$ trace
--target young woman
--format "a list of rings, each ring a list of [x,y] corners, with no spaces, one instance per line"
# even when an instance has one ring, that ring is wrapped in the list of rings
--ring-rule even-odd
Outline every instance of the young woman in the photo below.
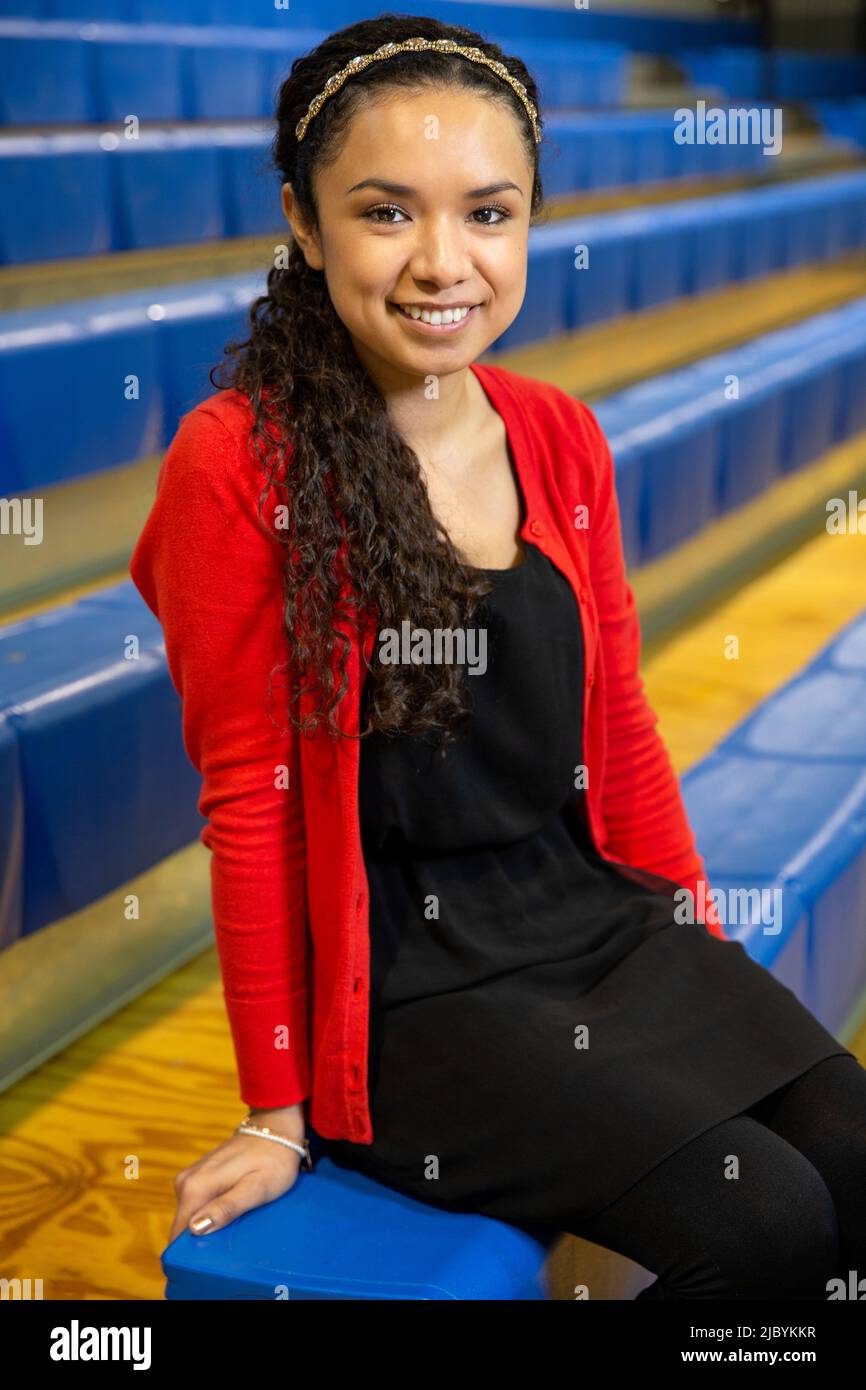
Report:
[[[224,388],[184,417],[163,463],[154,507],[132,558],[132,577],[164,627],[169,670],[182,700],[185,746],[202,776],[203,841],[212,851],[214,925],[248,1123],[180,1176],[173,1230],[211,1231],[292,1187],[311,1139],[320,1152],[436,1206],[575,1233],[624,1253],[660,1276],[640,1298],[823,1297],[836,1270],[866,1267],[866,1070],[703,906],[706,884],[675,776],[639,678],[639,625],[624,566],[612,460],[591,410],[555,388],[476,360],[516,317],[526,290],[528,228],[540,211],[538,91],[523,63],[468,30],[390,14],[343,29],[295,64],[279,95],[274,150],[290,230]]]

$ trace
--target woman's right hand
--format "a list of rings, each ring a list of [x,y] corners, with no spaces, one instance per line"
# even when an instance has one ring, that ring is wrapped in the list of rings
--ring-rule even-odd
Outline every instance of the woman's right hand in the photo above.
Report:
[[[187,1227],[193,1235],[205,1235],[223,1227],[245,1212],[279,1197],[294,1185],[303,1159],[297,1151],[259,1136],[235,1133],[228,1140],[176,1175],[177,1209],[169,1237],[169,1244]],[[305,1137],[304,1102],[278,1110],[252,1112],[254,1123],[271,1128],[272,1132],[302,1145]],[[196,1231],[191,1228],[204,1218],[210,1218],[209,1223]]]

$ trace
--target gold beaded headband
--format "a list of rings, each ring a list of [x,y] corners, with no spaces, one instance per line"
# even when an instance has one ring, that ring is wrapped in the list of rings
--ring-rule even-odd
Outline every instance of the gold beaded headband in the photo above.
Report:
[[[356,56],[342,69],[328,79],[323,90],[311,102],[305,115],[297,124],[295,132],[299,143],[303,140],[309,124],[325,103],[347,80],[373,63],[391,57],[400,52],[432,50],[447,53],[456,53],[472,61],[487,66],[511,86],[525,107],[533,128],[536,144],[541,142],[541,133],[538,124],[536,108],[528,96],[525,86],[512,76],[501,62],[490,59],[476,47],[463,47],[448,39],[428,40],[417,36],[399,43],[389,42],[370,54]]]

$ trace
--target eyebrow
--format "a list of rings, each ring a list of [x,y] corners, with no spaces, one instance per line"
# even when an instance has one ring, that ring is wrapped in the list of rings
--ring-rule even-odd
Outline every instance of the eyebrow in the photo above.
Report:
[[[409,186],[392,183],[377,179],[371,178],[355,184],[346,191],[346,196],[366,188],[374,188],[379,189],[393,196],[399,196],[406,197],[415,195],[417,191]],[[490,196],[505,191],[514,190],[524,196],[519,186],[511,181],[505,180],[469,191],[464,195],[471,199]]]

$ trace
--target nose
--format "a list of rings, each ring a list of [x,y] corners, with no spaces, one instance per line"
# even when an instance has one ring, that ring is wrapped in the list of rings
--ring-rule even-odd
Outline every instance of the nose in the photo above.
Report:
[[[417,224],[418,229],[410,260],[409,270],[418,283],[426,281],[444,287],[454,285],[470,278],[473,267],[468,241],[468,231],[459,219],[444,215],[433,219],[423,219]]]

